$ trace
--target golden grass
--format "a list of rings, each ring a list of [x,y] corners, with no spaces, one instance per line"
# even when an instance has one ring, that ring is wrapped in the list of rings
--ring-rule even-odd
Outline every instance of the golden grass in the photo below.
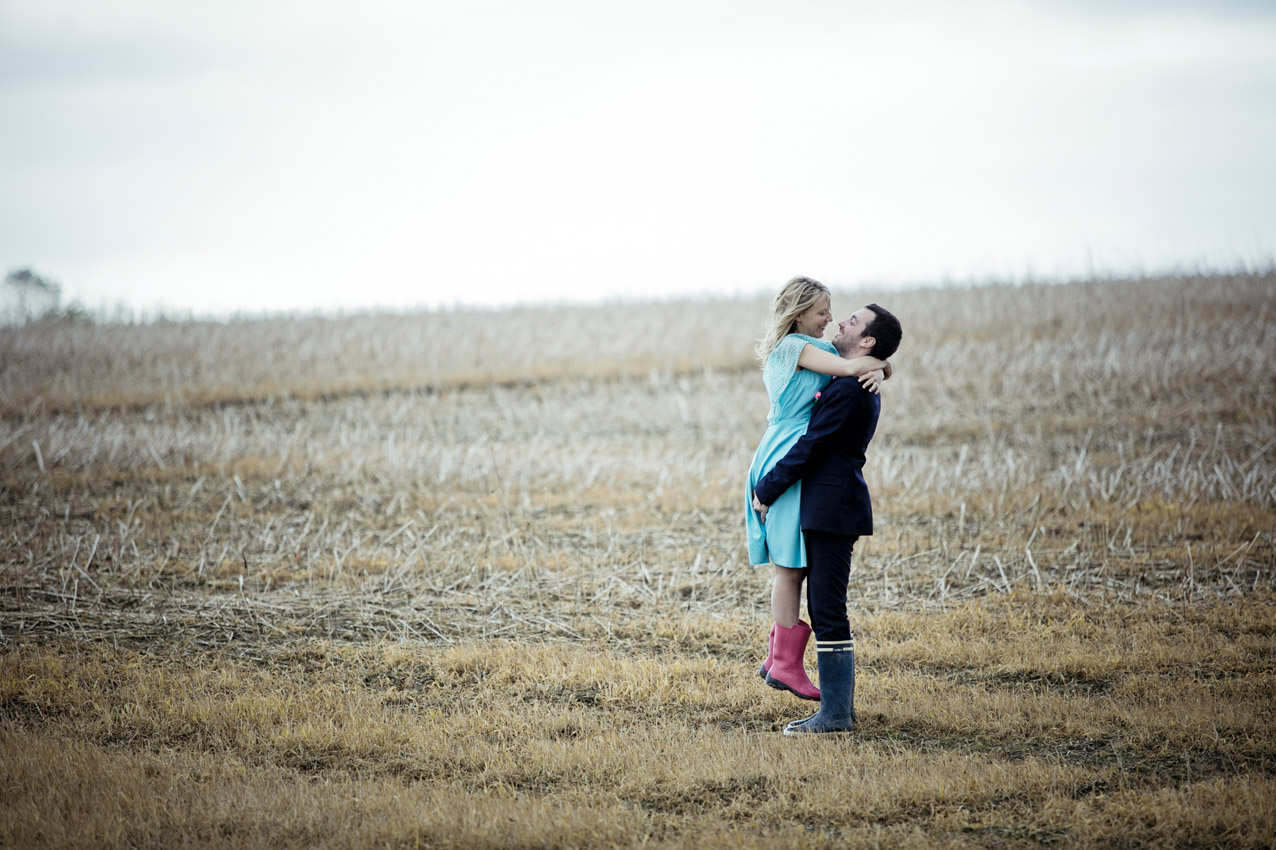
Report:
[[[809,706],[764,687],[754,674],[767,628],[767,571],[749,569],[742,546],[743,478],[767,408],[749,348],[766,306],[751,301],[215,323],[0,330],[0,846],[784,847],[1271,846],[1276,839],[1276,357],[1276,275],[836,295],[835,310],[878,299],[904,317],[906,334],[866,472],[874,493],[879,533],[858,543],[850,601],[859,661],[858,731],[840,740],[791,741],[778,730]]]
[[[68,643],[11,649],[3,660],[0,700],[7,721],[0,741],[10,843],[26,846],[86,841],[99,846],[160,846],[177,836],[219,846],[337,845],[366,842],[434,846],[628,846],[646,841],[671,846],[762,846],[764,836],[787,847],[886,842],[941,847],[958,838],[983,845],[1044,836],[1087,847],[1159,834],[1210,837],[1220,826],[1233,831],[1229,846],[1259,846],[1272,835],[1271,794],[1276,747],[1270,735],[1276,674],[1270,598],[1205,610],[1094,605],[1080,610],[1067,597],[1015,595],[994,606],[977,602],[924,620],[898,612],[865,617],[860,639],[860,729],[840,740],[791,741],[776,732],[800,707],[752,679],[753,637],[737,624],[669,623],[683,645],[658,652],[596,635],[583,642],[391,643],[364,645],[300,644],[251,661],[166,648],[156,653]],[[720,646],[711,654],[695,647],[704,637]]]

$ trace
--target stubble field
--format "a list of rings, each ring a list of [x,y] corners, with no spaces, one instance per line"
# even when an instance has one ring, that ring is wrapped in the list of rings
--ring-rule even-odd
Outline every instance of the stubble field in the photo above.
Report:
[[[1273,846],[1276,825],[1276,273],[834,295],[835,316],[875,299],[901,316],[906,331],[866,469],[879,532],[857,546],[849,609],[856,636],[858,729],[848,736],[785,740],[779,730],[810,706],[764,686],[753,673],[766,645],[769,570],[749,567],[743,542],[744,477],[768,407],[751,350],[767,304],[750,300],[121,326],[50,323],[0,331],[0,847],[1004,847]]]

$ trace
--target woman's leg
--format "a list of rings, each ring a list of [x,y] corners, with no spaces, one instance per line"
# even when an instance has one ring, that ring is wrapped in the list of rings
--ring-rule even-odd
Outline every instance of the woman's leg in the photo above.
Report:
[[[790,628],[798,623],[803,582],[807,573],[807,569],[792,569],[774,565],[774,576],[771,599],[773,620],[776,624],[785,628]]]
[[[765,679],[773,661],[776,625],[791,629],[798,621],[803,580],[807,572],[806,568],[800,569],[791,569],[773,565],[774,572],[771,601],[773,622],[768,641],[768,650],[767,655],[758,672],[759,676]]]
[[[774,688],[787,690],[804,699],[820,700],[820,691],[810,681],[804,669],[804,653],[811,631],[807,625],[799,620],[799,614],[802,586],[807,570],[775,567],[772,600],[774,624],[771,663],[764,678],[767,684]]]

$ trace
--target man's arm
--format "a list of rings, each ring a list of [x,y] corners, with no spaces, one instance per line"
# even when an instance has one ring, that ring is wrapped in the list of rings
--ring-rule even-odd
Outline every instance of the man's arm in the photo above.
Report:
[[[825,397],[817,407],[806,432],[766,476],[761,479],[755,488],[755,496],[761,504],[769,506],[787,489],[807,474],[827,453],[842,426],[854,413],[862,402],[859,385],[852,379],[843,379],[849,385],[832,392],[832,386],[825,393]]]

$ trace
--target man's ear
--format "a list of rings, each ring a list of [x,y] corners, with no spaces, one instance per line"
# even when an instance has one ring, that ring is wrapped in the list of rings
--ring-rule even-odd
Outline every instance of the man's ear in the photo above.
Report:
[[[876,340],[874,337],[862,337],[859,342],[860,346],[864,349],[864,354],[871,356],[871,352],[875,348]]]

